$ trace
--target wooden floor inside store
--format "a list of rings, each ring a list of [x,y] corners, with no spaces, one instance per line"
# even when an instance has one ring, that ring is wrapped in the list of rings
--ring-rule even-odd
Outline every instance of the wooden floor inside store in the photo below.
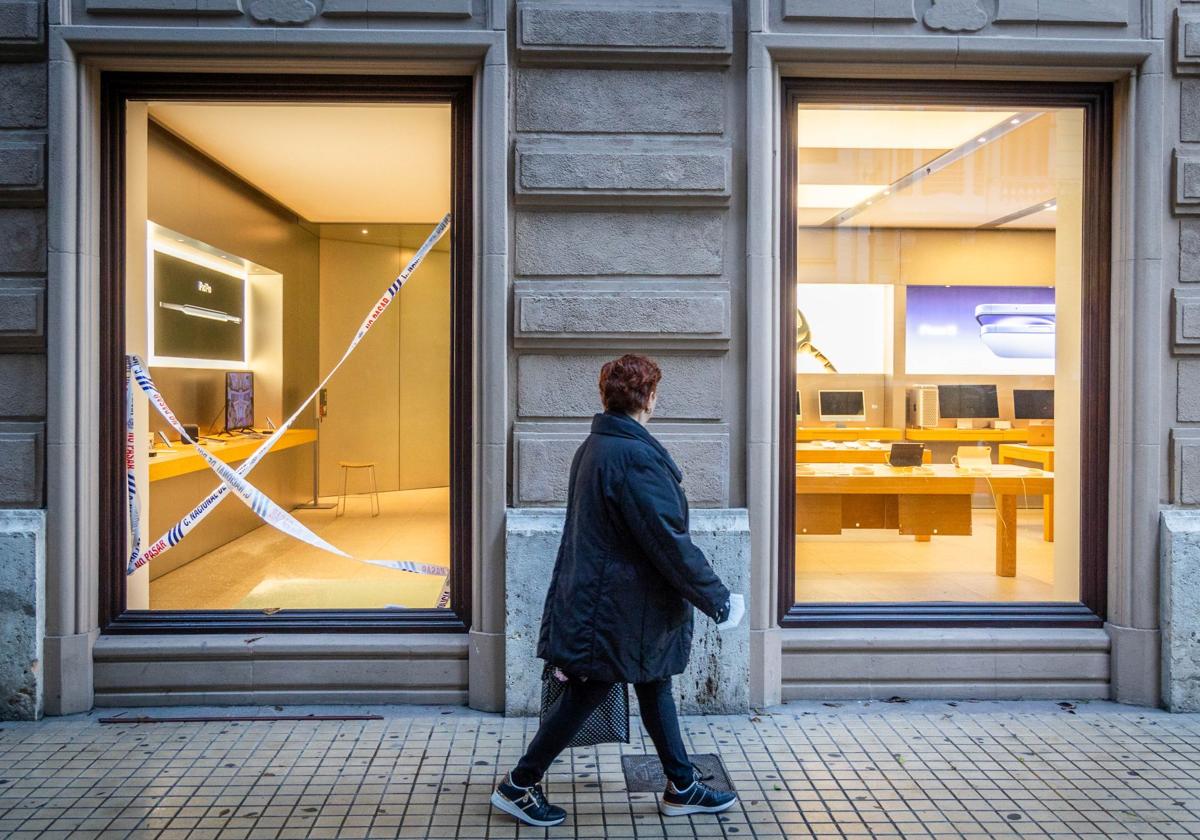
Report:
[[[266,525],[150,582],[150,607],[155,610],[240,609],[350,609],[435,606],[443,585],[443,578],[383,568],[334,555],[306,545]],[[334,510],[293,510],[295,517],[330,543],[357,558],[375,560],[406,560],[448,566],[450,553],[449,488],[380,492],[381,513],[373,518],[368,495],[348,497],[345,515],[337,517]]]
[[[796,600],[801,603],[828,602],[900,602],[933,601],[997,602],[1055,601],[1053,584],[1054,544],[1043,539],[1042,511],[1035,509],[1018,511],[1017,572],[1015,579],[995,575],[995,512],[987,508],[972,511],[972,536],[936,537],[924,544],[892,531],[855,531],[836,536],[796,537]]]

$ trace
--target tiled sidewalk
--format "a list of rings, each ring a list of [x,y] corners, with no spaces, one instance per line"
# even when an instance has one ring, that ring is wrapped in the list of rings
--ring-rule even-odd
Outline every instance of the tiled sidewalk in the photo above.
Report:
[[[100,725],[95,719],[113,712],[37,723],[0,723],[0,837],[310,838],[419,837],[439,838],[586,837],[1082,837],[1127,838],[1200,836],[1200,718],[1103,704],[928,703],[790,704],[753,716],[685,718],[684,727],[691,751],[721,753],[743,803],[723,816],[661,819],[650,794],[627,794],[620,768],[620,751],[653,751],[639,727],[632,745],[575,751],[547,777],[550,799],[571,811],[566,825],[547,831],[518,830],[511,818],[490,813],[487,801],[496,774],[515,762],[535,722],[475,713],[461,708],[287,709],[291,712],[379,712],[381,721]],[[271,709],[204,709],[203,713],[278,713]]]

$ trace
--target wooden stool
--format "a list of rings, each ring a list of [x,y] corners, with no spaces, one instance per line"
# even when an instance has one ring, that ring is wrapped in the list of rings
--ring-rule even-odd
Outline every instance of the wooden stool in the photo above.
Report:
[[[374,462],[359,462],[339,461],[338,463],[343,472],[342,488],[335,517],[344,515],[348,477],[350,470],[369,470],[371,489],[372,516],[378,516],[381,510],[378,492]]]

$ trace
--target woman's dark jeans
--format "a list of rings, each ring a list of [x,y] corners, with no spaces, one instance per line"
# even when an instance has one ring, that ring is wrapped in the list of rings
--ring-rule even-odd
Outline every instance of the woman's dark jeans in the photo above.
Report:
[[[559,700],[544,719],[522,758],[509,776],[513,784],[524,787],[538,783],[554,760],[565,748],[589,716],[602,703],[613,683],[570,679]],[[694,779],[693,769],[683,744],[669,679],[634,685],[643,723],[653,741],[666,775],[678,788],[688,787]]]

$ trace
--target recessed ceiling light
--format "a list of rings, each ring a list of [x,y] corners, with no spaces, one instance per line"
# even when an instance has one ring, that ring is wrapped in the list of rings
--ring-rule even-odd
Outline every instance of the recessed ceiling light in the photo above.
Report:
[[[365,228],[361,230],[361,233],[364,235],[368,234],[368,229]]]

